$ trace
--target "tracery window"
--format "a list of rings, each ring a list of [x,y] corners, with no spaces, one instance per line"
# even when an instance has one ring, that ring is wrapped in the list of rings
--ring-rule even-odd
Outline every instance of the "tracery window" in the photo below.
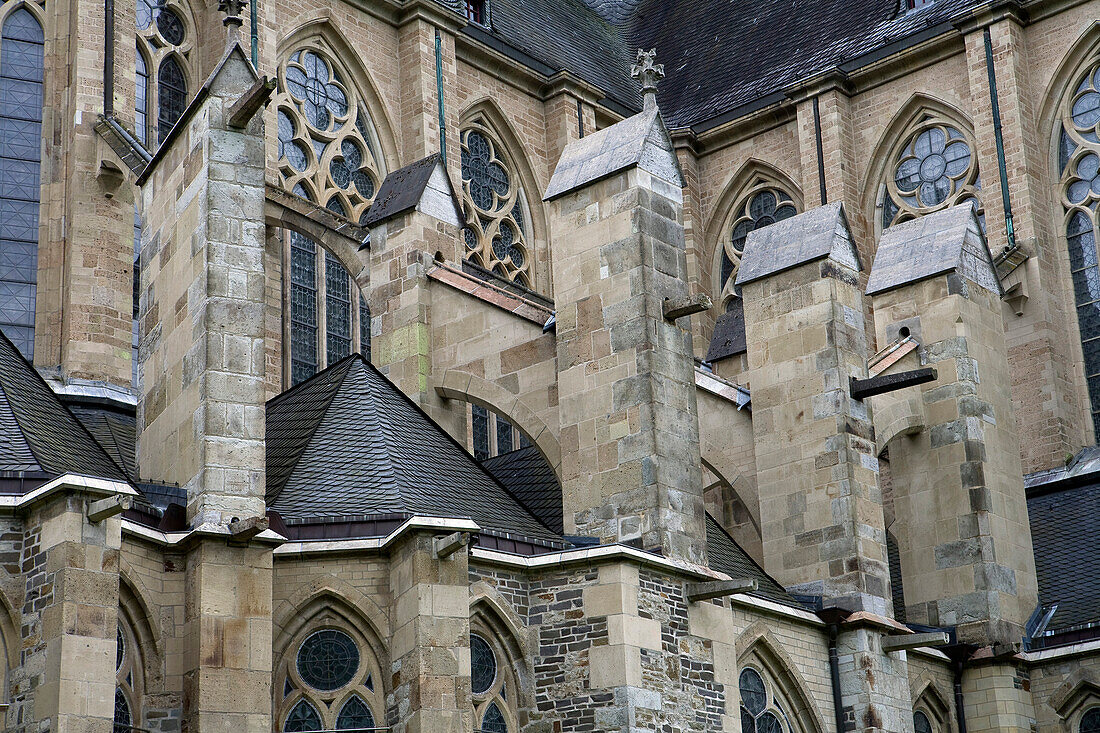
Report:
[[[512,676],[504,663],[507,659],[500,650],[484,636],[473,632],[470,637],[471,669],[471,687],[473,695],[475,731],[482,733],[507,733],[519,730],[515,712],[509,704],[514,704],[517,695]]]
[[[482,406],[471,404],[468,416],[468,433],[469,438],[467,447],[478,461],[506,453],[529,445],[527,438],[506,419]]]
[[[289,273],[286,316],[290,348],[288,353],[289,385],[293,386],[310,377],[322,368],[329,366],[355,352],[361,352],[370,360],[370,311],[365,297],[339,259],[307,237],[297,232],[287,231],[288,248],[284,271]]]
[[[754,667],[744,667],[739,676],[739,686],[741,701],[740,713],[743,733],[787,733],[792,730],[789,719],[760,673]]]
[[[1100,707],[1093,707],[1085,712],[1081,719],[1078,728],[1078,733],[1100,733]]]
[[[116,665],[116,687],[114,701],[114,720],[113,733],[131,733],[132,728],[141,728],[141,718],[139,709],[141,676],[140,654],[134,637],[129,628],[120,623],[117,628]]]
[[[1096,435],[1100,440],[1100,267],[1098,263],[1096,234],[1098,202],[1100,198],[1100,139],[1097,134],[1100,123],[1100,63],[1094,62],[1063,103],[1057,158],[1061,173],[1061,196],[1064,214],[1063,225],[1066,236],[1089,396]]]
[[[374,126],[359,96],[328,53],[318,46],[292,53],[280,69],[277,119],[278,131],[278,166],[285,187],[289,190],[305,190],[308,198],[353,221],[362,221],[384,176]]]
[[[41,130],[43,103],[43,60],[44,36],[41,24],[27,7],[18,7],[5,18],[0,29],[0,172],[4,182],[0,190],[0,328],[28,360],[33,358],[34,324],[36,290],[41,158]]]
[[[926,213],[970,201],[975,207],[984,228],[984,215],[979,196],[981,186],[977,160],[973,153],[973,143],[954,123],[925,114],[903,137],[904,143],[893,154],[882,193],[879,227],[885,229],[896,223],[912,219]]]
[[[312,630],[297,642],[279,670],[280,684],[276,686],[279,716],[284,731],[355,730],[371,729],[382,723],[385,709],[380,670],[370,649],[352,629],[330,628]]]
[[[486,125],[476,122],[461,133],[461,162],[463,205],[467,225],[463,231],[466,248],[466,258],[501,277],[528,288],[532,287],[532,272],[522,188],[515,171],[505,154],[502,146]]]
[[[922,711],[916,711],[914,714],[914,729],[915,733],[934,733],[935,729],[932,724],[931,720],[927,714]]]
[[[187,67],[192,55],[195,34],[188,11],[176,0],[137,0],[136,7],[137,47],[136,70],[135,121],[136,133],[140,141],[151,147],[163,142],[186,108],[188,97]],[[150,129],[153,119],[156,123],[156,130]]]
[[[781,187],[764,179],[758,179],[752,187],[740,198],[735,206],[721,243],[721,258],[719,272],[719,282],[720,302],[724,311],[728,311],[738,304],[740,296],[739,289],[734,284],[748,233],[793,216],[798,212],[793,197]]]

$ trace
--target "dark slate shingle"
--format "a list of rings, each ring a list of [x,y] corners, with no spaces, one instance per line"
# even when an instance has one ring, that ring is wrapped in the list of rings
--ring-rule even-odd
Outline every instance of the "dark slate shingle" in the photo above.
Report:
[[[0,470],[40,470],[54,475],[75,474],[126,482],[127,478],[120,467],[112,460],[87,430],[62,403],[31,365],[27,363],[7,337],[0,333],[0,393],[4,394],[0,409],[0,444],[13,449],[12,453],[0,453]],[[36,468],[29,467],[28,452],[36,464]]]
[[[357,353],[267,403],[268,505],[287,521],[387,514],[411,514],[469,518],[488,530],[513,533],[536,540],[560,541],[560,537],[543,525],[437,424]]]
[[[104,407],[77,405],[70,405],[69,409],[113,460],[117,463],[132,480],[136,480],[136,416],[132,413],[127,413]]]
[[[728,574],[731,578],[755,578],[758,583],[758,590],[751,595],[791,606],[802,607],[799,603],[775,580],[762,569],[733,539],[718,522],[708,513],[706,517],[706,537],[709,568]]]
[[[747,345],[744,313],[742,301],[738,298],[729,310],[718,317],[706,357],[706,362],[712,362],[747,352]]]
[[[1038,585],[1039,601],[1046,609],[1057,603],[1057,609],[1047,626],[1046,632],[1058,632],[1100,622],[1100,574],[1095,572],[1100,563],[1100,482],[1029,497],[1028,506]]]
[[[564,532],[562,488],[553,469],[534,445],[530,445],[482,461],[482,465],[502,484],[537,518],[549,528],[560,534]]]

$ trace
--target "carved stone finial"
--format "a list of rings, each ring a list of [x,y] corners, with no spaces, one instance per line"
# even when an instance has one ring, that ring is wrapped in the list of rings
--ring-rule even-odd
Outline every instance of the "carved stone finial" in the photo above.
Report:
[[[638,79],[641,83],[645,111],[656,107],[656,98],[657,84],[665,75],[663,64],[656,64],[656,47],[647,51],[642,49],[637,50],[636,62],[632,67],[631,74],[633,78]]]
[[[229,29],[231,34],[241,27],[243,20],[241,16],[246,0],[219,0],[218,9],[227,16],[223,19],[223,24]]]

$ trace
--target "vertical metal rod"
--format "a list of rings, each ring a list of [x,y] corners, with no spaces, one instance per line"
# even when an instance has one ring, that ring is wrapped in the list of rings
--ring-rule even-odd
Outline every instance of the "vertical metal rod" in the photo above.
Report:
[[[997,91],[990,29],[987,27],[983,30],[988,81],[990,94],[1001,190],[1008,243],[1008,248],[1013,250],[1016,246],[1016,242],[1007,176],[1007,169],[1004,150],[1001,118]]]
[[[577,102],[577,117],[578,123],[579,137],[582,138],[585,136],[585,132],[584,125],[582,103],[578,97]]]
[[[114,0],[104,0],[104,34],[105,48],[103,78],[104,98],[104,116],[113,116],[113,92],[114,58],[115,16]]]
[[[254,68],[259,69],[258,58],[258,35],[257,0],[250,0],[250,26],[251,48],[251,58]]]
[[[814,120],[818,175],[819,181],[819,189],[821,204],[823,205],[828,203],[827,194],[823,153],[822,144],[822,134],[818,98],[816,95],[812,101],[813,116]]]
[[[446,166],[447,153],[446,146],[445,116],[443,90],[443,76],[442,45],[441,34],[437,28],[435,31],[435,51],[437,86],[438,113],[440,142],[440,152]]]

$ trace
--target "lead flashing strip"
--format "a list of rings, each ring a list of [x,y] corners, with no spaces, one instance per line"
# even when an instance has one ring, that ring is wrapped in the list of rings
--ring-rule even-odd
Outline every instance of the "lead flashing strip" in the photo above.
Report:
[[[53,494],[68,490],[77,491],[102,496],[122,495],[127,496],[139,496],[138,492],[127,483],[93,477],[89,477],[72,474],[65,474],[46,483],[23,495],[0,496],[0,509],[20,510]]]

